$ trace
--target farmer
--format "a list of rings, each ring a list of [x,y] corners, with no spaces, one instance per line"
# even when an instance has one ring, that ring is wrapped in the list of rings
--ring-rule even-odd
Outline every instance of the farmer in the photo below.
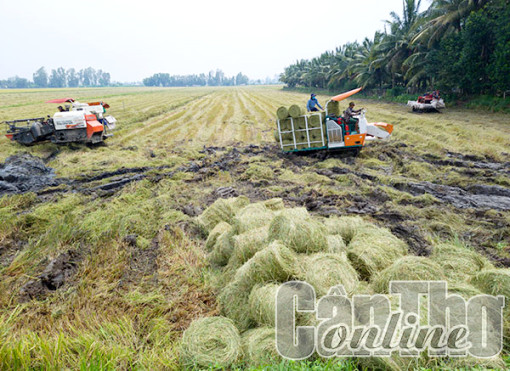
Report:
[[[323,110],[322,106],[319,104],[315,94],[312,93],[310,98],[307,103],[307,111],[310,112],[316,112],[319,110],[316,108],[316,104],[321,110]]]
[[[358,119],[353,117],[361,112],[363,108],[362,108],[358,110],[354,110],[355,103],[354,102],[350,102],[348,107],[344,112],[344,114],[343,118],[345,123],[349,125],[355,125],[356,127],[356,131],[359,132],[358,122],[359,120]]]

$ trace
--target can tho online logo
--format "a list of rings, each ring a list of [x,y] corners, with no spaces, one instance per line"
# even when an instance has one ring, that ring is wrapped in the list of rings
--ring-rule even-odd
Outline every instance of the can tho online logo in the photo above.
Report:
[[[388,357],[396,352],[404,357],[417,357],[426,350],[431,357],[465,357],[490,358],[498,355],[502,351],[503,337],[503,311],[505,300],[504,296],[478,295],[467,300],[456,294],[449,294],[446,281],[392,281],[389,286],[389,295],[354,295],[348,298],[342,285],[331,288],[328,294],[317,301],[314,288],[306,282],[292,281],[281,285],[276,294],[276,349],[282,357],[294,360],[306,359],[316,352],[322,357]]]

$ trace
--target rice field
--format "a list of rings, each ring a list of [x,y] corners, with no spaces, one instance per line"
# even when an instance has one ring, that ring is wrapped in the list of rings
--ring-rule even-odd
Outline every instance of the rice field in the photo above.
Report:
[[[459,267],[478,266],[470,254],[475,251],[493,267],[510,267],[510,212],[505,203],[510,182],[510,115],[451,108],[440,114],[414,114],[403,105],[353,99],[359,107],[366,107],[368,122],[384,121],[394,124],[394,133],[390,142],[369,144],[357,158],[282,155],[273,140],[277,107],[306,104],[307,94],[263,87],[45,89],[41,90],[0,90],[0,121],[54,114],[56,105],[43,103],[54,98],[71,97],[81,102],[103,100],[112,107],[107,112],[117,118],[117,130],[104,146],[38,144],[27,148],[0,136],[0,168],[10,155],[30,154],[55,171],[56,184],[29,193],[0,195],[0,369],[179,369],[185,367],[180,357],[182,334],[194,319],[220,315],[222,308],[218,284],[225,277],[210,263],[210,250],[215,243],[197,220],[218,197],[244,196],[252,203],[280,198],[286,208],[300,207],[323,222],[330,235],[335,217],[356,216],[353,222],[374,224],[391,232],[406,244],[409,255],[425,255],[444,262],[441,251],[461,251],[467,262],[453,261],[443,269],[448,278],[467,279]],[[301,243],[308,235],[277,229],[263,231],[267,215],[254,207],[246,218],[236,218],[236,243],[242,247],[229,267],[239,268],[263,243],[250,234],[250,223],[257,225],[257,235],[286,234],[290,245],[302,252],[317,253]],[[360,280],[367,285],[376,260],[382,258],[373,248],[358,259],[361,236],[353,240],[348,228],[342,231],[349,255],[366,269]],[[301,363],[275,363],[269,369],[356,369],[357,362],[312,361]],[[218,249],[217,262],[224,264],[232,252],[228,240]],[[316,237],[320,247],[335,243],[334,238]],[[323,107],[329,97],[318,94]],[[330,282],[316,276],[317,282]]]

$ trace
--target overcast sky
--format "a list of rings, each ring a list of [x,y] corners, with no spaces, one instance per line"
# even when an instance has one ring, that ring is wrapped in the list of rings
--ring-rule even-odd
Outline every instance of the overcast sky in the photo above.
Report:
[[[302,58],[308,59],[351,41],[372,37],[376,30],[382,30],[390,12],[402,13],[402,0],[308,0],[259,0],[253,1],[217,0],[169,1],[157,0],[91,0],[83,1],[45,0],[0,0],[0,80],[15,75],[31,79],[34,72],[43,65],[49,71],[58,67],[82,69],[88,66],[110,72],[113,81],[138,81],[157,72],[166,72],[172,74],[198,74],[221,68],[229,76],[242,72],[253,79],[271,77],[282,72],[285,67]],[[423,0],[422,9],[430,2]]]

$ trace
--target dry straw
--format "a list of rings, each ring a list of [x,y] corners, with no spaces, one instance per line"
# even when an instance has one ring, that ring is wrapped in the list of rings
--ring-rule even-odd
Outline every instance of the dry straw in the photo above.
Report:
[[[246,232],[233,237],[232,239],[234,248],[228,264],[228,269],[237,269],[266,246],[268,235],[268,226],[250,230]]]
[[[290,209],[282,210],[272,221],[269,228],[269,241],[278,240],[284,241],[287,246],[297,252],[304,253],[327,251],[328,247],[328,243],[326,238],[327,234],[326,227],[311,217],[305,209],[301,208]]]
[[[357,287],[359,282],[357,273],[351,265],[344,254],[317,253],[310,256],[305,255],[300,257],[300,271],[298,278],[312,285],[315,289],[318,296],[326,295],[331,287],[339,285],[343,285],[348,294],[352,294]]]
[[[285,119],[289,116],[289,112],[287,108],[282,106],[277,109],[277,116],[279,120],[283,120]]]
[[[241,338],[243,351],[245,360],[248,366],[252,367],[271,366],[280,362],[280,357],[277,353],[275,339],[275,329],[268,327],[262,327],[250,330],[242,334]]]
[[[282,199],[280,198],[273,198],[262,202],[267,208],[268,209],[274,211],[282,210],[286,207],[285,206]]]
[[[188,329],[184,332],[181,344],[181,361],[185,366],[194,367],[209,367],[213,366],[227,368],[237,362],[240,358],[242,354],[241,338],[238,330],[230,319],[223,317],[205,317],[192,322]]]
[[[501,295],[505,297],[506,301],[508,301],[510,297],[510,269],[500,269],[495,268],[491,269],[483,270],[471,278],[470,282],[472,284],[483,292],[490,295]],[[510,350],[510,308],[507,303],[504,310],[504,329],[503,340],[505,349]]]
[[[223,266],[227,264],[233,252],[234,247],[232,241],[233,232],[232,228],[228,229],[220,235],[218,237],[215,244],[213,249],[209,255],[208,254],[208,259],[211,264],[217,266]]]
[[[406,256],[399,259],[376,275],[373,280],[373,288],[378,293],[388,293],[390,281],[395,281],[402,280],[406,281],[423,280],[444,280],[445,278],[441,267],[437,263],[430,259],[425,257],[411,256]]]
[[[262,227],[269,224],[274,217],[274,213],[270,210],[262,203],[255,203],[246,206],[237,212],[234,218],[233,226],[237,234],[243,233],[250,230]]]
[[[276,293],[280,285],[273,283],[262,285],[258,285],[253,288],[249,296],[249,313],[254,322],[261,326],[267,325],[270,326],[275,326]]]
[[[490,267],[491,265],[488,260],[476,252],[470,249],[450,244],[440,244],[434,247],[431,258],[439,264],[443,269],[448,278],[455,281],[464,281],[481,270]]]
[[[341,235],[347,245],[351,241],[357,231],[369,227],[373,227],[373,225],[369,223],[364,221],[361,217],[357,216],[345,216],[343,217],[332,217],[325,219],[324,224],[326,227],[329,234],[334,235]]]
[[[249,307],[248,302],[250,291],[244,282],[234,280],[226,285],[221,291],[218,297],[218,300],[220,305],[221,313],[233,320],[238,329],[242,331],[246,330],[254,326],[254,322],[248,314],[249,312]]]
[[[303,112],[300,106],[296,105],[291,105],[288,110],[289,115],[293,118],[298,118],[298,117],[303,115]]]
[[[219,223],[223,221],[232,224],[234,216],[240,209],[249,204],[249,198],[242,196],[241,197],[226,199],[218,199],[201,214],[198,218],[199,223],[209,232]]]
[[[484,270],[478,273],[472,278],[470,282],[475,286],[485,293],[492,295],[502,295],[506,297],[506,298],[510,298],[510,269],[499,269],[496,268],[492,269]]]
[[[207,238],[205,246],[206,246],[206,250],[210,252],[214,247],[219,236],[225,232],[230,232],[232,229],[231,225],[225,222],[220,222],[215,226],[209,234],[208,238]]]
[[[237,271],[235,277],[235,281],[243,282],[250,291],[254,285],[269,282],[284,282],[290,279],[296,271],[297,267],[297,261],[296,254],[278,241],[274,241],[269,246],[258,252],[241,267]]]
[[[407,254],[407,245],[396,237],[392,235],[389,231],[382,228],[372,227],[365,226],[365,227],[356,231],[348,247],[348,257],[354,267],[359,273],[361,278],[368,280],[377,272],[382,270],[389,266],[397,259]]]
[[[328,247],[327,251],[331,253],[345,253],[347,249],[346,245],[341,235],[328,235],[327,238]]]

